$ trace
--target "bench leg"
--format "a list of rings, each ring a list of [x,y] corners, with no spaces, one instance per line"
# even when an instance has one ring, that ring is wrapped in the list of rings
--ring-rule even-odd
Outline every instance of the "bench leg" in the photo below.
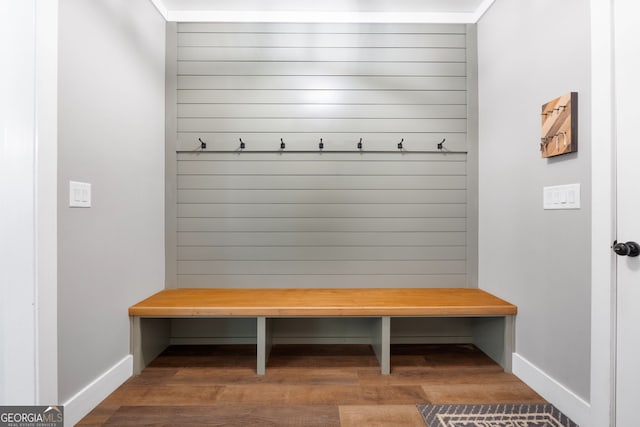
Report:
[[[141,317],[135,316],[130,318],[130,351],[132,355],[133,359],[133,375],[139,375],[144,368],[144,364],[142,354],[142,340],[141,321]]]
[[[506,373],[512,373],[512,358],[515,351],[515,316],[505,316],[504,323],[504,358],[503,367]]]
[[[380,318],[376,318],[374,324],[372,332],[372,346],[381,366],[381,375],[390,375],[390,316],[384,316]]]
[[[256,371],[258,375],[265,375],[266,371],[266,365],[272,348],[271,319],[264,317],[257,317],[257,366]]]
[[[506,373],[511,373],[512,365],[512,358],[515,351],[515,316],[507,316],[497,317],[475,318],[472,326],[474,342],[476,346],[495,361],[502,366]]]
[[[170,334],[171,323],[170,319],[158,318],[143,318],[138,316],[130,317],[130,352],[133,358],[133,375],[139,375],[147,365],[168,347]]]

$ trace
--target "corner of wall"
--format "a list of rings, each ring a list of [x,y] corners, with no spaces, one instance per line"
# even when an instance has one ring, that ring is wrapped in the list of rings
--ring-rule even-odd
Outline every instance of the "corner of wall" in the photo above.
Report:
[[[478,57],[477,24],[467,24],[466,29],[467,105],[467,288],[478,288],[478,279],[478,239],[479,225],[478,221],[479,191],[478,183],[479,165],[478,155],[479,151],[479,135],[478,131],[479,123],[478,82]]]
[[[176,152],[177,130],[177,24],[173,22],[166,22],[166,29],[165,96],[165,288],[177,288],[177,210],[177,159]]]

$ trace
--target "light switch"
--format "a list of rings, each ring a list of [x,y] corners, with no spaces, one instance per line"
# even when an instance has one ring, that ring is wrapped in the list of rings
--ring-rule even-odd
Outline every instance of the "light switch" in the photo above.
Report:
[[[91,207],[91,183],[86,183],[73,181],[69,181],[69,207],[78,207],[87,208]]]
[[[543,208],[546,210],[569,209],[580,209],[580,184],[567,184],[569,185],[549,186],[543,188]]]

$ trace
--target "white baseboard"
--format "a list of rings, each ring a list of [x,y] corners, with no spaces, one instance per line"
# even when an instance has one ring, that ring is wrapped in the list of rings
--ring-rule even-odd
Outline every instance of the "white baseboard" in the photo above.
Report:
[[[77,423],[92,410],[103,400],[129,378],[133,375],[133,357],[128,355],[121,360],[64,403],[64,409],[65,427],[69,427],[73,426]]]
[[[544,398],[551,403],[580,426],[590,426],[590,404],[584,400],[536,366],[515,352],[513,355],[513,373],[533,389]]]

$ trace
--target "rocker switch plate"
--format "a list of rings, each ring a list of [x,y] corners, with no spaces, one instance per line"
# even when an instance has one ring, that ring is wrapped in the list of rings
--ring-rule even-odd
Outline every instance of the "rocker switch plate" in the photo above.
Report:
[[[69,181],[69,207],[74,207],[87,208],[91,207],[91,183],[86,183],[73,181]]]
[[[546,210],[573,209],[581,209],[580,200],[580,183],[573,184],[543,187],[543,208]]]

